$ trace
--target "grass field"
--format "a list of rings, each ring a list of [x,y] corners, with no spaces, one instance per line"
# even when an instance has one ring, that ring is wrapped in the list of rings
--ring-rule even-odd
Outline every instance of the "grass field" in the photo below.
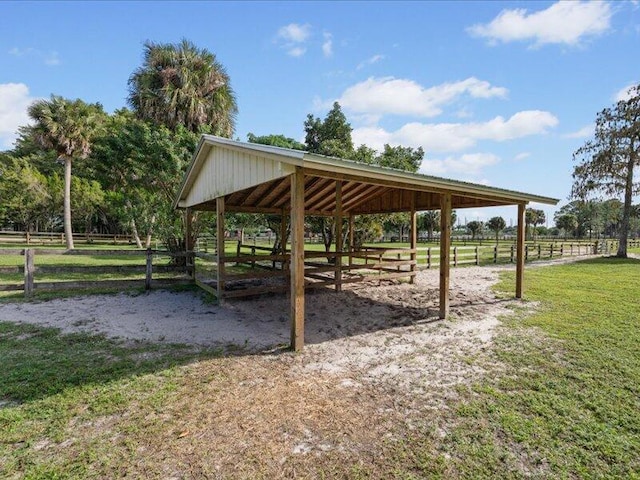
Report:
[[[295,422],[288,404],[261,387],[266,378],[283,376],[273,368],[288,368],[290,356],[223,357],[220,352],[173,346],[118,342],[91,335],[62,335],[54,329],[13,324],[0,313],[0,450],[0,478],[108,478],[123,477],[165,478],[175,473],[159,466],[170,462],[183,476],[223,478],[271,478],[293,472],[300,478],[640,478],[640,260],[600,259],[527,271],[526,299],[540,303],[533,315],[525,305],[505,321],[489,361],[494,371],[474,384],[457,388],[460,398],[443,410],[423,410],[411,421],[416,427],[399,432],[403,441],[391,443],[380,437],[354,457],[332,449],[321,456],[297,455],[277,460],[271,450],[248,451],[245,463],[233,474],[212,467],[219,460],[208,453],[212,443],[200,443],[181,421],[195,421],[200,429],[224,432],[220,418],[260,434],[264,413],[276,408],[293,429]],[[345,392],[331,385],[303,379],[283,385],[284,393],[305,401],[296,408],[313,411],[333,408]],[[235,398],[250,397],[254,408],[239,417],[223,415]],[[514,275],[506,273],[499,288],[511,291]],[[221,433],[215,442],[233,442]],[[373,390],[369,400],[376,406],[377,397]]]
[[[451,429],[444,442],[429,436],[429,448],[422,451],[419,460],[422,465],[434,465],[426,470],[443,477],[487,478],[522,478],[523,469],[533,477],[564,478],[640,478],[640,314],[640,261],[601,258],[557,267],[527,270],[527,299],[542,303],[539,312],[530,316],[517,315],[506,321],[506,331],[499,342],[498,357],[505,366],[503,374],[475,385],[444,423]],[[501,287],[508,290],[513,278],[508,274]]]

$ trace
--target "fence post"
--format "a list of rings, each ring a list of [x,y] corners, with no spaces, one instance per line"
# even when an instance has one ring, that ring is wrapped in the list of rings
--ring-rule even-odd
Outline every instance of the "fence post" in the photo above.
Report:
[[[29,297],[33,294],[34,286],[34,256],[35,250],[31,249],[25,249],[24,252],[25,257],[24,270],[24,291],[25,297]]]
[[[597,240],[594,244],[593,250],[593,254],[596,255],[598,252],[598,242]]]
[[[145,286],[145,290],[150,290],[151,286],[152,276],[152,265],[153,257],[151,248],[147,248],[146,253],[146,265]]]
[[[494,263],[497,263],[498,252],[498,248],[497,244],[494,248]]]
[[[525,261],[528,260],[528,245],[525,244]]]
[[[251,249],[251,253],[252,257],[255,257],[256,251],[256,250],[255,246],[252,246]],[[253,258],[251,262],[251,267],[252,269],[255,268],[255,258]],[[255,235],[254,237],[254,244],[255,242]]]
[[[430,269],[431,267],[431,260],[432,258],[431,247],[427,247],[427,268]]]
[[[510,250],[510,263],[513,263],[514,261],[514,247],[515,246],[511,245]]]
[[[552,259],[553,258],[554,244],[552,244],[554,243],[550,244],[550,259]]]
[[[475,255],[476,265],[479,265],[479,248],[477,245],[475,248]]]
[[[454,266],[457,266],[457,260],[458,262],[457,255],[457,246],[455,246],[454,249]]]
[[[542,257],[542,248],[541,244],[538,244],[538,259],[541,259]]]

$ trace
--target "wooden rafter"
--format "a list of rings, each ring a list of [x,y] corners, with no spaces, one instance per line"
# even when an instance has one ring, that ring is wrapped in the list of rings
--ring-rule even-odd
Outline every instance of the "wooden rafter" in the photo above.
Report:
[[[277,197],[284,193],[287,193],[289,189],[289,185],[290,181],[289,178],[282,179],[278,184],[277,183],[271,191],[257,202],[257,206],[262,207],[273,207],[273,200]]]
[[[266,192],[270,191],[274,182],[269,182],[257,186],[252,189],[247,197],[241,202],[233,202],[239,206],[251,206],[255,204],[257,200],[264,196]]]
[[[331,180],[327,180],[321,189],[317,191],[315,195],[311,195],[310,197],[305,199],[305,209],[312,210],[320,210],[316,207],[316,203],[327,197],[328,195],[333,196],[335,189],[335,182]]]
[[[391,189],[373,185],[368,188],[345,203],[344,207],[343,207],[345,211],[357,210],[359,206],[375,198],[385,194],[385,193]]]

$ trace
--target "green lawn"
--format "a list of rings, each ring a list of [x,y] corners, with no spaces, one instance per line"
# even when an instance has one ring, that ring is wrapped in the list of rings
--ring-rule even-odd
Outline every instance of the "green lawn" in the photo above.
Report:
[[[449,402],[448,409],[427,410],[412,421],[416,428],[403,432],[403,442],[389,442],[382,438],[365,448],[358,462],[341,451],[286,457],[286,472],[298,472],[299,478],[640,478],[640,261],[604,258],[526,271],[526,299],[540,303],[535,314],[526,313],[526,303],[507,320],[495,342],[495,352],[483,361],[496,369],[472,385],[457,388],[461,399]],[[273,411],[282,413],[284,431],[295,431],[298,420],[289,413],[290,402],[314,412],[330,408],[347,393],[339,386],[321,382],[313,377],[287,376],[295,355],[221,357],[218,351],[195,351],[187,347],[118,342],[91,335],[61,335],[56,329],[10,324],[0,313],[0,478],[112,478],[124,476],[158,478],[171,474],[161,465],[178,464],[184,474],[231,478],[235,476],[212,468],[219,459],[208,452],[234,440],[224,435],[212,442],[200,441],[193,431],[226,431],[217,420],[241,395],[254,395],[245,416],[223,420],[261,433],[270,430],[260,423],[272,421]],[[248,452],[238,478],[259,478],[285,471],[270,459],[270,450]],[[506,273],[499,288],[511,292],[514,274]],[[271,396],[271,380],[280,386],[283,397]],[[366,402],[377,402],[368,389]],[[321,395],[302,398],[302,391]]]
[[[444,441],[429,434],[420,439],[426,446],[418,455],[418,465],[426,465],[422,472],[445,478],[521,478],[527,476],[546,478],[640,478],[640,261],[601,258],[562,266],[527,270],[527,300],[542,302],[539,312],[528,317],[517,312],[506,324],[506,333],[498,342],[498,356],[503,365],[503,374],[476,384],[445,420],[450,430]],[[508,274],[500,287],[507,291],[512,287],[513,275]]]

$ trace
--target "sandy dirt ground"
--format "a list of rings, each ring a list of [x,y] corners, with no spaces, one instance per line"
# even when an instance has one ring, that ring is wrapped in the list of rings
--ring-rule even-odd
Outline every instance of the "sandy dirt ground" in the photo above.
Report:
[[[490,288],[498,281],[498,272],[514,266],[472,267],[451,269],[451,316],[447,321],[438,320],[438,270],[425,270],[418,273],[415,284],[397,283],[358,285],[338,293],[327,290],[306,292],[305,350],[297,369],[340,375],[349,374],[354,382],[382,380],[419,393],[438,385],[443,386],[464,382],[483,373],[468,358],[489,348],[501,315],[507,314],[514,300],[499,300]],[[250,352],[266,351],[287,345],[289,340],[289,303],[287,295],[267,295],[251,299],[228,301],[222,306],[206,303],[197,292],[152,291],[142,294],[91,295],[39,302],[9,303],[0,306],[0,320],[30,323],[59,328],[64,332],[87,332],[127,340],[190,344],[203,347],[239,346]],[[539,263],[536,267],[568,260]]]
[[[438,320],[438,270],[420,271],[414,284],[401,283],[350,287],[339,293],[324,290],[306,293],[306,346],[301,354],[282,353],[289,340],[289,303],[286,295],[269,295],[252,299],[228,301],[223,307],[206,303],[198,293],[158,291],[137,295],[96,295],[38,302],[0,304],[0,321],[23,322],[60,328],[64,332],[88,332],[120,339],[189,344],[196,348],[236,346],[234,354],[184,366],[177,391],[162,409],[151,411],[130,405],[125,413],[86,423],[72,421],[62,444],[44,438],[39,454],[43,459],[80,455],[87,443],[105,442],[114,456],[128,455],[135,444],[135,461],[123,467],[134,478],[316,478],[315,471],[348,471],[349,465],[363,465],[387,473],[387,448],[426,425],[444,437],[449,429],[444,412],[454,407],[460,388],[502,369],[493,351],[494,340],[501,332],[500,316],[513,313],[513,306],[532,308],[536,305],[496,297],[491,288],[499,279],[500,272],[514,266],[457,268],[451,270],[451,316],[446,321]],[[536,264],[530,268],[576,260],[575,258]]]

